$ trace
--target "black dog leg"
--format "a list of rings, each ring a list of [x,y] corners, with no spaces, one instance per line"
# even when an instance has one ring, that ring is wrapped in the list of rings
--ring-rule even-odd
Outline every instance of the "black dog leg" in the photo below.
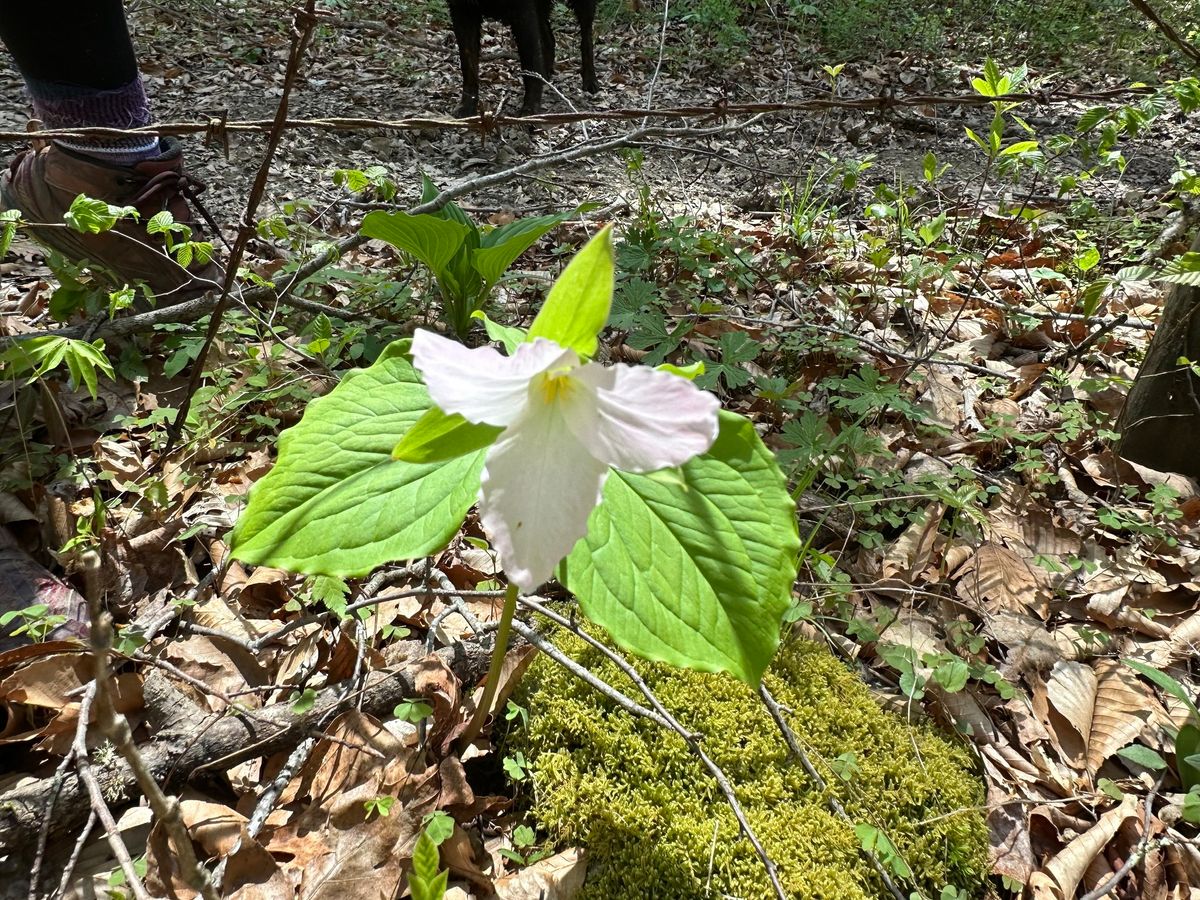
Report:
[[[593,43],[593,28],[596,4],[596,0],[570,0],[570,4],[575,13],[580,29],[581,53],[581,72],[583,89],[588,93],[597,93],[601,90],[595,71]]]
[[[482,17],[476,5],[462,0],[451,0],[449,6],[453,28],[459,52],[462,78],[462,97],[455,116],[460,118],[476,115],[478,110],[479,82],[479,69]]]
[[[539,19],[538,11],[534,3],[522,3],[512,11],[510,22],[517,48],[521,66],[524,73],[524,98],[519,114],[522,116],[535,115],[540,111],[542,98],[545,67],[542,40],[542,25]]]

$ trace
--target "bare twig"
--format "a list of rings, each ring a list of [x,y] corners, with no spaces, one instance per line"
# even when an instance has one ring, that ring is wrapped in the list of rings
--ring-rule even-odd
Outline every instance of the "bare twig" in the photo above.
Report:
[[[262,791],[246,826],[246,835],[252,839],[258,836],[286,787],[309,758],[319,739],[315,736],[309,736],[301,741],[289,756],[280,770],[272,780]],[[218,887],[222,886],[227,862],[242,848],[242,837],[239,836],[233,848],[220,861],[213,872],[213,880]]]
[[[205,363],[210,349],[219,334],[221,323],[237,279],[239,267],[247,245],[256,232],[255,216],[264,195],[273,160],[283,134],[291,92],[296,84],[302,59],[318,22],[314,0],[306,0],[304,9],[295,9],[293,25],[293,36],[280,97],[275,116],[259,168],[248,195],[236,238],[228,256],[220,293],[212,312],[208,331],[194,363],[185,394],[179,406],[179,411],[168,432],[165,446],[159,459],[167,457],[181,434],[189,411],[192,399],[204,376]]]
[[[36,900],[40,893],[41,870],[44,860],[49,833],[49,824],[52,819],[54,808],[61,790],[67,770],[74,760],[74,748],[64,756],[55,772],[52,787],[47,798],[43,814],[44,818],[39,832],[36,852],[30,881],[29,900]]]
[[[118,826],[109,808],[98,780],[91,766],[86,740],[87,726],[92,704],[97,692],[97,681],[92,681],[87,687],[80,704],[78,725],[73,745],[77,772],[87,791],[93,815],[97,816],[103,828],[110,847],[126,878],[126,885],[137,900],[151,900],[137,873],[130,855],[121,838]]]
[[[512,627],[520,636],[578,678],[611,700],[627,712],[649,720],[662,727],[670,729],[670,723],[652,710],[641,705],[573,660],[535,630],[518,620],[514,620]]]
[[[1112,893],[1123,881],[1145,858],[1159,842],[1151,840],[1151,806],[1164,778],[1160,776],[1152,789],[1148,792],[1143,801],[1142,836],[1137,845],[1130,853],[1122,865],[1109,880],[1083,896],[1080,900],[1098,900]]]
[[[79,834],[71,854],[65,866],[59,882],[58,889],[54,897],[63,897],[67,895],[67,891],[74,874],[75,868],[97,820],[96,810],[89,810],[89,816]]]
[[[1146,0],[1130,0],[1131,5],[1140,12],[1156,26],[1167,40],[1173,44],[1195,64],[1200,64],[1200,50],[1182,37],[1169,23],[1164,20]]]
[[[112,618],[103,607],[99,596],[89,597],[89,610],[91,622],[90,639],[94,669],[94,690],[98,730],[111,741],[128,765],[149,805],[171,839],[182,878],[188,886],[199,892],[207,900],[219,900],[219,896],[208,875],[196,858],[190,836],[180,814],[179,800],[162,791],[134,742],[128,720],[116,710],[113,703],[108,658],[112,635]]]

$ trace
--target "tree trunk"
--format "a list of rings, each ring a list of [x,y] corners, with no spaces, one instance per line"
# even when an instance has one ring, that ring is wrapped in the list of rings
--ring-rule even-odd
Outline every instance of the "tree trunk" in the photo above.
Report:
[[[1119,419],[1118,428],[1122,436],[1118,445],[1120,455],[1136,463],[1157,470],[1200,479],[1200,378],[1190,367],[1179,362],[1181,357],[1200,364],[1200,287],[1176,284],[1168,293],[1160,320]],[[1200,251],[1200,235],[1192,244],[1192,251]]]

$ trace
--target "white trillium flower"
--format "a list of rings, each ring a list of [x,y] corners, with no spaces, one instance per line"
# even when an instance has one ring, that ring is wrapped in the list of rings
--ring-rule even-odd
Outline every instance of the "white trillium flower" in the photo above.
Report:
[[[677,466],[709,449],[717,437],[719,400],[679,376],[642,366],[583,364],[576,353],[542,337],[519,345],[510,357],[490,347],[469,348],[431,332],[418,329],[413,337],[412,356],[435,405],[448,414],[457,413],[469,422],[505,428],[488,451],[480,491],[480,516],[510,580],[527,593],[549,579],[558,563],[586,533],[588,516],[599,503],[610,467],[637,474]]]

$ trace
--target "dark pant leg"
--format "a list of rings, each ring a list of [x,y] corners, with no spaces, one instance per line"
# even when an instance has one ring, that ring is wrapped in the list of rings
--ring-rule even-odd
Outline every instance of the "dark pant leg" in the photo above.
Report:
[[[0,0],[0,38],[11,54],[22,76],[29,80],[65,85],[76,85],[103,90],[112,90],[131,84],[138,76],[137,62],[124,14],[121,0],[38,0],[32,3],[21,0]]]
[[[49,130],[91,126],[127,129],[146,125],[151,121],[149,104],[140,75],[121,0],[0,0],[0,40],[7,47],[24,79],[36,118]],[[94,155],[116,164],[128,164],[159,154],[158,138],[146,135],[131,135],[118,138],[62,139],[59,145]]]

